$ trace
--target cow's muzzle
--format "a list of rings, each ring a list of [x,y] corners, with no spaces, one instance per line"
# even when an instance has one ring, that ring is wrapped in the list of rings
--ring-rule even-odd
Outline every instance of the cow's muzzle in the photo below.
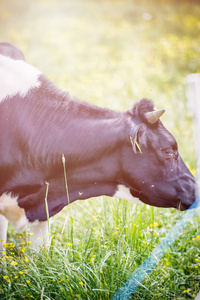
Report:
[[[191,178],[193,179],[188,180],[186,185],[183,184],[180,192],[180,196],[177,202],[177,204],[176,208],[181,211],[184,211],[190,208],[190,207],[193,203],[195,201],[197,186],[195,180],[195,179]]]

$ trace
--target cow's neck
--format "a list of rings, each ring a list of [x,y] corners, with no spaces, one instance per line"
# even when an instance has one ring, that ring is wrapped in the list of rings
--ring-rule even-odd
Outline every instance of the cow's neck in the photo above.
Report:
[[[74,153],[66,151],[66,167],[69,167],[68,174],[68,179],[71,192],[71,200],[81,199],[85,199],[96,196],[104,195],[113,196],[116,190],[118,180],[118,176],[120,173],[120,158],[121,148],[125,139],[125,136],[123,128],[124,125],[122,119],[121,121],[114,119],[103,119],[97,121],[91,120],[87,120],[87,126],[86,126],[80,124],[80,129],[74,133],[78,135],[77,140],[80,144],[75,147]],[[79,137],[81,133],[82,137]]]
[[[115,194],[119,179],[120,173],[121,150],[127,138],[126,134],[127,126],[124,116],[124,113],[119,113],[115,112],[92,107],[93,113],[87,114],[87,103],[85,109],[85,116],[84,113],[84,108],[82,103],[80,103],[82,111],[81,113],[76,113],[80,109],[76,108],[76,112],[70,112],[66,115],[65,121],[59,129],[59,132],[55,133],[55,137],[59,139],[50,146],[52,155],[58,155],[61,160],[61,155],[64,154],[66,162],[67,179],[69,188],[70,202],[79,199],[86,199],[92,197],[103,195],[113,196]]]

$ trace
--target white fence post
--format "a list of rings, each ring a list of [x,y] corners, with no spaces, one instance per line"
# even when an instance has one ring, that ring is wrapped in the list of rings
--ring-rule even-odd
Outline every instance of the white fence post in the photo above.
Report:
[[[193,116],[194,126],[196,153],[196,158],[197,166],[196,164],[197,170],[197,181],[198,185],[197,196],[198,201],[200,201],[200,73],[195,73],[197,74],[189,74],[186,78],[186,95],[188,103],[188,107],[192,110]],[[195,300],[200,300],[200,290],[199,293],[196,295]]]
[[[197,198],[199,202],[200,200],[200,73],[193,73],[195,74],[190,74],[186,76],[186,95],[188,103],[188,107],[192,110],[193,115],[194,127],[195,138],[196,154],[196,159],[197,177],[198,189],[197,194]]]

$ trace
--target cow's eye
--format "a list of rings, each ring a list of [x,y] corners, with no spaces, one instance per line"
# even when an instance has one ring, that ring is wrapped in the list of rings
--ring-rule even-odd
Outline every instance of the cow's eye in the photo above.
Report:
[[[173,158],[175,157],[175,153],[173,149],[170,147],[163,149],[163,155],[166,156],[164,157],[168,159]]]

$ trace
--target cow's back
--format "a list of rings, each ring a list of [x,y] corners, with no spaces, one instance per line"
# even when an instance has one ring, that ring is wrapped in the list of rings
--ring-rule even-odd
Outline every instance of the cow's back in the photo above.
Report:
[[[0,54],[5,55],[3,56],[8,56],[15,60],[25,60],[24,54],[23,53],[19,48],[14,45],[10,43],[4,42],[0,42]]]

